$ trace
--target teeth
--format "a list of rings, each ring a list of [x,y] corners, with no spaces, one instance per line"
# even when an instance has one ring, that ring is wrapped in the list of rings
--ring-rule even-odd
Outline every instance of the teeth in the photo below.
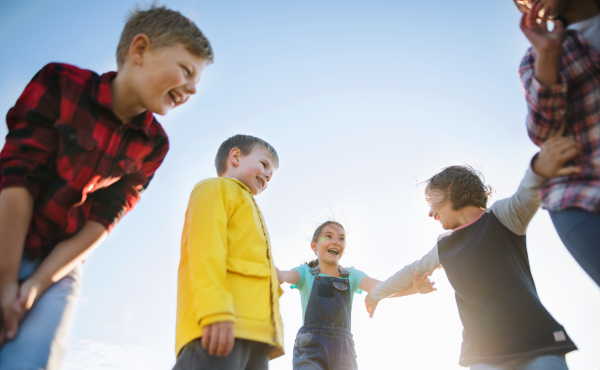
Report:
[[[176,94],[171,91],[169,91],[169,94],[175,103],[178,103],[183,99],[180,97]]]
[[[336,254],[337,255],[339,255],[339,251],[334,249],[328,249],[328,252],[332,252]]]

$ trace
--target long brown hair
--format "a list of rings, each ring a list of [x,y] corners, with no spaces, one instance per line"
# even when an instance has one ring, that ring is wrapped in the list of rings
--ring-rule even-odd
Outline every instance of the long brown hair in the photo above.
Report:
[[[343,225],[335,221],[327,221],[318,226],[313,235],[311,242],[317,242],[320,235],[324,227],[330,225],[335,225],[339,226],[343,229],[344,229]],[[305,263],[310,267],[314,267],[318,265],[318,257],[313,260]]]

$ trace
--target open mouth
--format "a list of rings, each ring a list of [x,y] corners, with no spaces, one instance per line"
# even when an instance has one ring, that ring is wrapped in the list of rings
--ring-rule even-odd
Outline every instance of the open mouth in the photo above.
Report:
[[[260,189],[263,189],[265,186],[265,182],[259,177],[257,177],[257,179],[260,185]]]
[[[339,253],[340,251],[336,249],[328,249],[327,251],[328,253],[336,255],[336,256],[340,254]]]
[[[177,94],[171,90],[168,93],[172,100],[176,105],[182,103],[184,99],[183,97]]]

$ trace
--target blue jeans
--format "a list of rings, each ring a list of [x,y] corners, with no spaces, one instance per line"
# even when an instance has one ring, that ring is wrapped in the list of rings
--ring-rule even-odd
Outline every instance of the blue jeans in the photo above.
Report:
[[[80,295],[82,280],[82,267],[80,263],[67,275],[49,288],[33,306],[19,325],[17,337],[11,341],[7,342],[0,350],[0,370],[21,370],[60,369],[66,348],[68,335],[73,319],[76,306]],[[23,258],[20,266],[19,277],[20,281],[24,280],[32,275],[42,262],[42,258],[32,259]]]
[[[580,209],[575,208],[571,208],[562,211],[554,212],[550,212],[551,219],[562,241],[566,247],[580,265],[600,287],[600,215]]]
[[[476,364],[469,367],[470,370],[568,370],[568,369],[564,355],[546,355],[544,356],[540,356],[523,360],[513,361],[501,364]]]
[[[173,370],[267,370],[269,358],[270,348],[269,344],[253,341],[236,338],[232,350],[228,356],[222,357],[211,356],[206,349],[202,349],[201,338],[198,338],[185,345],[179,354],[177,358],[176,364]]]

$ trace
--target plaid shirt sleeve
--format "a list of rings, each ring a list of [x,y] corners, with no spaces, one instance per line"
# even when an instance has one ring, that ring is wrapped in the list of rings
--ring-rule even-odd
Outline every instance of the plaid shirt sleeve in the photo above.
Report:
[[[528,133],[531,139],[536,145],[540,146],[544,141],[553,136],[560,135],[564,129],[566,123],[567,99],[568,88],[567,84],[563,82],[552,86],[542,86],[535,77],[535,67],[536,53],[534,49],[530,48],[522,60],[519,71],[520,76],[524,90],[528,109],[528,113],[526,122]],[[559,76],[559,81],[563,80]]]
[[[54,158],[58,145],[58,140],[53,125],[59,114],[60,100],[60,90],[58,86],[58,76],[53,65],[49,64],[36,74],[18,99],[14,107],[9,110],[6,119],[9,130],[5,144],[0,154],[0,190],[11,187],[25,187],[36,199],[41,184],[52,176],[54,169]]]
[[[140,198],[140,194],[147,188],[155,172],[161,164],[165,157],[169,148],[168,141],[165,136],[157,142],[154,149],[145,159],[137,172],[124,176],[115,183],[108,187],[99,190],[93,194],[93,201],[89,219],[101,223],[110,232],[117,222],[136,205]]]

